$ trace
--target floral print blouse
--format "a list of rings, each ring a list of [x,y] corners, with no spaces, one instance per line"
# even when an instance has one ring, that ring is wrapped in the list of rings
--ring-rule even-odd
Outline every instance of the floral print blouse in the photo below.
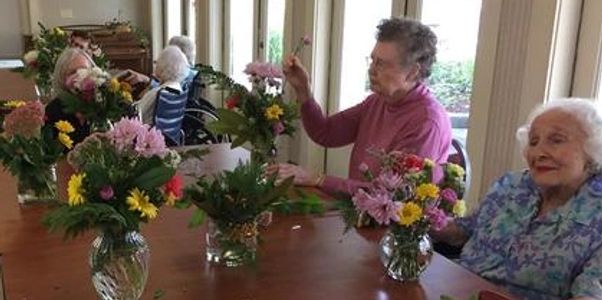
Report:
[[[504,286],[512,293],[525,299],[565,299],[573,297],[586,296],[602,299],[602,174],[593,175],[566,204],[551,211],[544,216],[537,218],[540,199],[539,192],[528,171],[506,174],[496,182],[487,194],[478,209],[472,215],[455,221],[470,237],[463,249],[460,263],[472,271],[489,280]]]

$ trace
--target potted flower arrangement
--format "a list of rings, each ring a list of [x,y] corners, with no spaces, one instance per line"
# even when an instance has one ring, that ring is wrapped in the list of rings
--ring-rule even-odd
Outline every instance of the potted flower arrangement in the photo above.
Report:
[[[149,250],[144,238],[139,232],[140,223],[149,221],[157,217],[159,208],[164,204],[173,205],[182,197],[181,179],[175,172],[179,159],[179,155],[166,147],[162,134],[156,128],[151,128],[137,120],[124,118],[115,124],[114,128],[105,133],[96,133],[89,136],[69,153],[68,161],[77,170],[70,178],[68,186],[68,203],[60,205],[45,217],[44,222],[51,232],[63,228],[66,237],[74,237],[89,229],[96,229],[99,233],[98,237],[93,241],[90,256],[90,266],[92,270],[92,281],[101,299],[138,299],[143,291],[148,273]]]
[[[206,238],[206,256],[208,261],[232,267],[255,262],[259,236],[259,225],[267,225],[271,220],[271,211],[288,212],[321,213],[323,208],[319,199],[309,198],[298,200],[288,200],[286,196],[292,183],[292,177],[278,183],[275,174],[266,176],[262,167],[258,162],[251,162],[246,164],[239,164],[233,171],[225,171],[212,178],[201,177],[195,186],[185,188],[185,200],[182,207],[187,207],[191,204],[195,205],[198,209],[193,216],[191,225],[199,225],[204,222],[205,216],[209,216]]]
[[[56,182],[53,165],[62,156],[63,151],[72,147],[72,142],[70,135],[74,130],[72,125],[64,120],[45,126],[44,121],[45,116],[42,103],[38,101],[18,101],[14,100],[0,103],[0,108],[2,123],[2,133],[0,137],[0,160],[5,168],[18,180],[17,197],[20,204],[38,201],[56,200]]]
[[[433,162],[415,155],[396,151],[388,153],[381,151],[373,153],[379,157],[380,167],[378,174],[373,174],[364,166],[361,171],[372,184],[367,188],[358,190],[352,197],[352,205],[343,206],[343,214],[348,226],[377,225],[385,225],[389,227],[387,232],[380,242],[381,258],[389,276],[399,281],[417,280],[430,261],[432,254],[432,244],[427,234],[430,229],[439,230],[445,227],[449,218],[463,215],[466,209],[464,201],[458,198],[464,191],[464,170],[456,164],[447,163],[442,165],[444,177],[438,185],[432,182]]]

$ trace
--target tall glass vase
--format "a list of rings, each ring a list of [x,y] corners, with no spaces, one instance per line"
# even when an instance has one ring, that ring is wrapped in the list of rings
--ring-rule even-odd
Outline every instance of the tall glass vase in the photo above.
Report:
[[[95,288],[100,299],[105,300],[135,300],[140,298],[144,290],[148,275],[150,255],[149,248],[143,236],[137,231],[130,231],[125,233],[117,234],[102,233],[93,241],[89,259],[89,264],[91,268],[92,281]]]
[[[380,259],[386,270],[387,275],[396,280],[401,281],[417,281],[421,275],[430,263],[433,253],[433,249],[432,242],[428,234],[415,236],[398,232],[392,230],[388,230],[379,243],[380,247]]]
[[[26,174],[20,174],[17,177],[17,199],[19,204],[26,204],[55,201],[57,197],[56,193],[57,191],[57,182],[55,169],[54,165],[39,171]]]
[[[230,226],[219,225],[219,223],[209,218],[206,236],[206,255],[207,261],[214,263],[231,267],[235,267],[251,263],[255,261],[258,238],[257,222],[255,221],[239,224],[234,224]]]

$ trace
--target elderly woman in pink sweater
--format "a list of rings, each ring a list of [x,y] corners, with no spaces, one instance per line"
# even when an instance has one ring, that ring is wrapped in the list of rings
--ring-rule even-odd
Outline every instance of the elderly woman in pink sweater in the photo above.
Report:
[[[312,94],[308,74],[298,57],[291,55],[285,59],[283,69],[287,80],[294,89],[301,106],[301,114],[304,127],[312,141],[325,147],[340,147],[353,144],[349,168],[349,178],[341,178],[310,173],[300,166],[288,164],[281,164],[277,166],[280,177],[295,176],[296,185],[318,187],[331,194],[341,193],[352,194],[359,188],[366,185],[359,169],[360,164],[365,163],[370,170],[377,171],[377,159],[368,153],[367,149],[381,149],[386,151],[401,150],[432,159],[437,163],[446,162],[451,141],[451,124],[446,111],[436,99],[424,82],[429,75],[435,59],[437,38],[430,28],[414,20],[397,18],[385,19],[377,26],[376,43],[371,54],[371,63],[369,69],[370,87],[373,92],[360,104],[330,116],[325,116]]]

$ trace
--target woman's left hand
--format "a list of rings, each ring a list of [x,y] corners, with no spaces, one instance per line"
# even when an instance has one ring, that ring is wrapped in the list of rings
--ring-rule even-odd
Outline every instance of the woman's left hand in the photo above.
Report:
[[[278,174],[278,179],[283,180],[289,177],[294,176],[294,181],[292,182],[296,185],[313,187],[317,186],[319,177],[313,175],[302,167],[291,164],[284,163],[280,164],[274,164],[267,167],[267,171],[269,174],[276,173]]]

